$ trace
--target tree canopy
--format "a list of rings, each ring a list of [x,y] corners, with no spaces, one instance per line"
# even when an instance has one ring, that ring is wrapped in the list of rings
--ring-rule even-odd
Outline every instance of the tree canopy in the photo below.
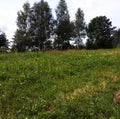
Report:
[[[14,46],[20,51],[24,51],[28,48],[38,47],[40,49],[38,50],[43,50],[47,41],[50,37],[52,32],[53,19],[52,15],[51,10],[47,2],[44,2],[44,0],[39,1],[41,2],[35,3],[34,4],[31,8],[28,2],[23,5],[23,11],[19,11],[18,13],[17,20],[17,24],[18,28],[14,36]]]
[[[32,39],[34,46],[39,47],[41,51],[42,50],[45,49],[45,45],[47,41],[51,36],[52,31],[53,19],[52,15],[51,10],[47,2],[44,2],[44,0],[42,0],[39,2],[34,4],[32,8],[31,17],[31,21],[30,26],[31,24],[30,31],[31,31],[30,34],[32,34]]]
[[[84,18],[84,13],[83,12],[79,7],[75,15],[75,35],[76,39],[75,37],[75,43],[76,43],[78,48],[79,48],[83,45],[83,41],[82,41],[84,37],[85,39],[86,33],[86,24]]]
[[[86,37],[87,34],[87,38],[86,47],[88,49],[111,48],[116,47],[119,42],[119,31],[114,34],[116,28],[112,26],[112,22],[105,16],[98,16],[92,19],[88,25],[87,26],[84,17],[84,11],[79,8],[78,8],[76,13],[75,14],[75,20],[72,21],[71,22],[67,4],[65,0],[60,0],[57,6],[55,11],[56,13],[56,19],[53,18],[53,16],[52,11],[47,1],[41,0],[39,2],[35,2],[32,7],[27,1],[23,6],[23,9],[17,12],[17,29],[14,36],[13,40],[14,40],[13,48],[17,49],[19,51],[25,51],[29,49],[32,49],[37,48],[37,49],[42,51],[46,49],[60,49],[62,50],[72,48],[81,48],[81,46],[84,46],[83,41]],[[70,43],[73,39],[74,43]]]
[[[113,35],[115,28],[116,27],[112,27],[112,22],[105,16],[98,16],[100,17],[93,18],[89,24],[88,27],[87,31],[88,39],[86,44],[88,49],[92,49],[105,48],[112,48],[113,46]]]
[[[8,44],[8,39],[6,38],[6,34],[2,31],[0,31],[0,52],[4,50],[5,52],[8,47],[9,43]]]
[[[120,29],[116,30],[116,31],[114,35],[114,39],[113,43],[114,47],[120,47]]]
[[[17,49],[19,51],[25,51],[26,49],[26,47],[30,47],[31,42],[30,40],[29,33],[29,29],[30,25],[29,27],[30,15],[30,5],[28,2],[23,5],[23,10],[18,11],[17,16],[17,20],[16,24],[17,22],[17,27],[18,27],[16,31],[13,39],[14,41],[13,47]]]
[[[69,46],[69,42],[71,35],[72,29],[71,31],[71,26],[69,13],[67,8],[67,4],[66,4],[65,0],[60,0],[60,1],[56,9],[57,22],[56,27],[56,32],[57,38],[56,36],[56,41],[55,41],[58,47],[58,48],[63,49],[67,49]]]

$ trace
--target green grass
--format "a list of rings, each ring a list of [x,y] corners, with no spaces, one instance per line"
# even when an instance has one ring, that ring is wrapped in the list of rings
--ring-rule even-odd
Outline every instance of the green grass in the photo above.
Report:
[[[114,95],[120,88],[120,49],[115,49],[113,50],[90,50],[92,51],[84,50],[78,51],[73,50],[60,52],[61,51],[55,51],[40,53],[26,53],[4,54],[0,54],[0,119],[120,119],[120,103],[114,104],[113,99]]]

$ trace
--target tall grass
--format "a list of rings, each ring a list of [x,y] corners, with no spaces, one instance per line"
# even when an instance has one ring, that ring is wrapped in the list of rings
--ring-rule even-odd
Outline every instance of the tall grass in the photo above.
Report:
[[[60,51],[56,51],[40,53],[27,53],[5,54],[1,54],[0,57],[0,118],[3,119],[120,119],[120,103],[114,104],[113,99],[114,95],[120,88],[120,49],[115,49],[113,50],[105,50],[89,51],[85,50],[77,51],[74,50],[61,52]]]

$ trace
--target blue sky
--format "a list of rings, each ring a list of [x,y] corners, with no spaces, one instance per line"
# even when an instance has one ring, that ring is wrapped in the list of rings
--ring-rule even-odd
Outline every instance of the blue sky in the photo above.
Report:
[[[115,26],[117,26],[117,28],[120,28],[120,17],[119,12],[120,14],[120,9],[119,4],[120,6],[120,0],[66,0],[67,5],[68,7],[69,13],[71,17],[71,20],[74,20],[75,14],[78,8],[80,7],[83,11],[85,15],[85,20],[88,24],[89,23],[91,19],[97,16],[104,15],[105,15],[112,21],[112,25]],[[25,0],[1,0],[0,5],[0,29],[4,31],[6,34],[8,39],[11,40],[17,27],[16,25],[17,11],[22,9],[23,4],[27,1]],[[48,2],[51,8],[52,8],[53,14],[55,14],[55,9],[58,4],[59,0],[44,0]],[[41,1],[39,0],[27,0],[31,5],[35,2]]]

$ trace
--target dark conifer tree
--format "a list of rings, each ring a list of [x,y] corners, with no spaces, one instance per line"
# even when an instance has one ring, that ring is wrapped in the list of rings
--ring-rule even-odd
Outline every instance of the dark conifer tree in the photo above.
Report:
[[[0,31],[0,51],[6,51],[8,48],[9,43],[7,37],[6,39],[6,34],[4,32]]]
[[[23,5],[23,10],[19,11],[18,10],[17,16],[18,14],[17,19],[17,27],[18,27],[16,31],[13,39],[14,41],[13,47],[17,49],[19,50],[17,51],[24,51],[29,47],[31,46],[31,41],[29,35],[29,31],[30,23],[29,25],[30,16],[29,18],[30,12],[30,5],[28,2]]]
[[[79,8],[78,9],[75,15],[75,43],[77,44],[77,48],[80,48],[83,44],[83,38],[85,38],[86,34],[86,26],[84,18],[84,14],[82,10]]]
[[[40,51],[41,50],[45,49],[46,45],[45,47],[46,42],[48,42],[48,40],[51,36],[53,28],[53,21],[54,21],[53,19],[51,10],[48,4],[48,3],[43,0],[42,0],[39,2],[34,4],[31,10],[31,14],[30,29],[31,38],[34,46],[39,47]]]
[[[71,27],[70,18],[66,2],[64,1],[66,0],[60,0],[60,1],[57,7],[56,12],[57,19],[56,34],[57,36],[55,40],[56,46],[57,47],[60,49],[63,49],[61,50],[69,48],[70,44],[69,42],[71,35],[71,30],[72,32]]]
[[[88,49],[92,49],[107,48],[112,48],[113,46],[113,35],[115,27],[112,27],[112,22],[105,16],[101,16],[99,17],[93,18],[89,24],[88,26],[87,33],[88,37],[87,44],[86,44]]]

